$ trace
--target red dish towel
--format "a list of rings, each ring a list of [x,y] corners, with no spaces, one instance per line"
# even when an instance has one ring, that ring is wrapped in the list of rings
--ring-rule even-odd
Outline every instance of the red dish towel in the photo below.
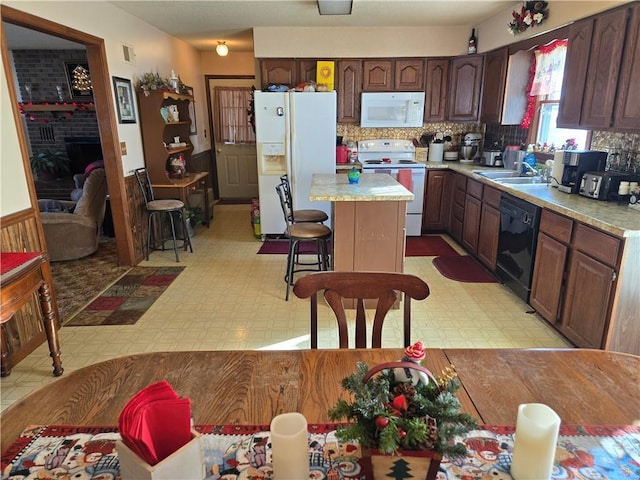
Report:
[[[407,189],[412,192],[413,192],[412,178],[412,173],[410,169],[403,169],[398,171],[398,182],[404,186]]]

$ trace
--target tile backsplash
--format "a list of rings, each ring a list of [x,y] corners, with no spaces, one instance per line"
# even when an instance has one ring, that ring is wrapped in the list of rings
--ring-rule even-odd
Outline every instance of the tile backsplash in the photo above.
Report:
[[[603,131],[593,131],[591,149],[605,151],[609,153],[607,161],[607,169],[618,171],[636,173],[640,173],[640,133],[622,133]]]
[[[358,125],[342,124],[337,124],[337,135],[343,136],[343,144],[350,140],[354,141],[376,139],[411,139],[415,138],[419,140],[423,134],[430,134],[441,133],[452,137],[452,141],[446,145],[447,150],[459,150],[463,138],[465,134],[470,132],[477,133],[484,133],[484,124],[443,122],[441,123],[425,123],[422,128],[363,128]]]

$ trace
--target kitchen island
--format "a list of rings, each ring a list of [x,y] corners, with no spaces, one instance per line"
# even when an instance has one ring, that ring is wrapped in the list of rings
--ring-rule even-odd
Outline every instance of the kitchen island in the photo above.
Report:
[[[333,269],[337,271],[372,271],[403,272],[404,263],[406,204],[415,197],[412,193],[388,174],[362,174],[358,184],[348,184],[347,174],[313,174],[310,196],[310,201],[331,201],[333,206]]]

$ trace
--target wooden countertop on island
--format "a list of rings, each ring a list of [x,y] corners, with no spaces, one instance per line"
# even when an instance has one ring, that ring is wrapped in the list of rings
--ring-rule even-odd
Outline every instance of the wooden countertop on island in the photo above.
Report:
[[[388,174],[377,173],[379,174],[361,174],[358,184],[349,184],[347,174],[313,174],[309,200],[314,201],[323,201],[346,202],[352,201],[361,202],[412,201],[414,197],[413,193],[407,189]]]

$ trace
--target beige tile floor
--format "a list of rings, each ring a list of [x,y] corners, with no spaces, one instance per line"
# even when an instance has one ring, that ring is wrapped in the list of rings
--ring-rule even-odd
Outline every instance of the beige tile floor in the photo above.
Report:
[[[215,218],[210,228],[199,227],[193,240],[194,253],[181,253],[180,258],[185,270],[134,326],[63,327],[60,331],[62,359],[66,374],[97,362],[128,354],[156,351],[236,349],[293,349],[309,347],[309,302],[292,296],[286,303],[283,276],[286,259],[285,255],[256,255],[261,242],[253,238],[248,205],[215,206]],[[437,272],[430,257],[408,257],[405,263],[405,272],[420,275],[429,285],[432,293],[426,300],[413,302],[412,341],[420,340],[429,347],[565,347],[570,346],[536,315],[529,313],[530,307],[501,285],[462,283],[446,279]],[[38,387],[53,380],[47,346],[43,345],[14,367],[10,376],[0,379],[2,410]],[[323,305],[320,312],[320,348],[337,348],[337,335],[329,308]],[[396,347],[402,346],[400,310],[390,313],[383,332],[383,346]],[[152,253],[149,261],[140,265],[176,265],[172,251]]]

